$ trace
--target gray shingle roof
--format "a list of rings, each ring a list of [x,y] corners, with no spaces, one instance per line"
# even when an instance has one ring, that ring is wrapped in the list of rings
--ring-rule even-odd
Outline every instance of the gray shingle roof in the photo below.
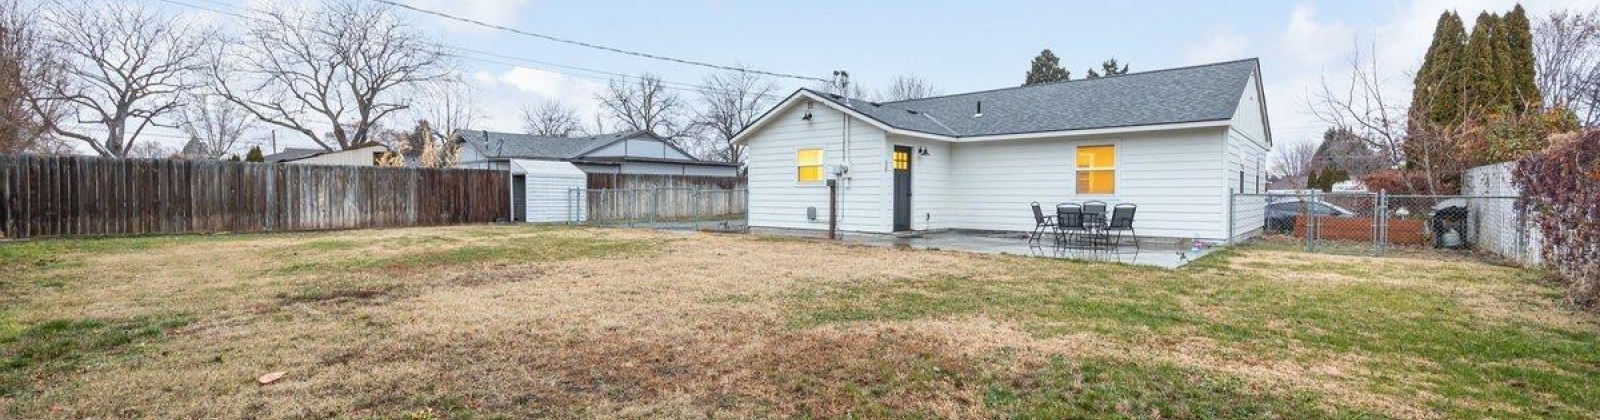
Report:
[[[297,148],[286,148],[279,152],[263,156],[263,161],[267,163],[275,163],[283,161],[291,161],[321,154],[328,151],[321,149]]]
[[[840,103],[892,127],[944,136],[965,137],[1225,120],[1232,117],[1249,80],[1258,66],[1256,58],[1237,61],[1009,88],[876,104],[815,91],[810,92]],[[983,116],[974,116],[981,100]]]
[[[508,133],[477,130],[459,130],[458,134],[462,140],[473,144],[487,156],[492,158],[511,157],[542,159],[575,159],[583,154],[618,140],[643,135],[643,131],[638,131],[573,138],[536,136],[528,134]]]

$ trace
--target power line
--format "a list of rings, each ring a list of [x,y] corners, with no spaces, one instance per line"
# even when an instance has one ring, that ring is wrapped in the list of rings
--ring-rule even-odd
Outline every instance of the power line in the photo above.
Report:
[[[602,81],[608,81],[618,78],[632,80],[643,80],[643,76],[633,75],[513,56],[441,43],[428,42],[435,47],[533,64],[517,64],[458,53],[444,52],[445,56],[513,67],[528,67],[563,75]],[[198,9],[263,23],[275,23],[268,20],[239,13],[216,9],[176,0],[157,0],[165,3]],[[719,91],[723,90],[697,84],[657,78],[666,88],[686,92]],[[553,70],[541,67],[551,67],[600,74],[604,77]],[[784,99],[786,95],[762,94],[752,92],[748,94],[770,99]],[[228,7],[237,7],[212,0],[198,0],[208,3]],[[251,9],[243,10],[248,13],[262,13]]]
[[[406,9],[446,19],[552,41],[640,57],[724,70],[752,73],[776,77],[825,82],[830,82],[826,79],[806,76],[742,68],[633,51],[557,37],[484,22],[478,20],[455,16],[441,12],[420,8],[389,0],[369,0],[376,2]]]

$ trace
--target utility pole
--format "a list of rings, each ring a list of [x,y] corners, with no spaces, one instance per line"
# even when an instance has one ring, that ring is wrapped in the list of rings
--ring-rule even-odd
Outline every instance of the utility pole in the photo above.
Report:
[[[276,145],[276,131],[275,129],[271,131],[271,148],[274,154],[279,152]]]

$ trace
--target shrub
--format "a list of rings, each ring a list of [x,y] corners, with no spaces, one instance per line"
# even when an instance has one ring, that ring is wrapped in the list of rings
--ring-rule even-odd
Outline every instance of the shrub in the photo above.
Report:
[[[1513,173],[1514,180],[1521,188],[1523,204],[1535,212],[1544,240],[1542,252],[1545,260],[1567,284],[1569,296],[1578,306],[1593,307],[1600,303],[1600,130],[1590,130],[1581,135],[1572,134],[1553,137],[1552,144],[1542,151],[1523,158]]]
[[[1361,182],[1371,191],[1384,191],[1390,194],[1427,194],[1428,179],[1426,174],[1420,171],[1402,170],[1381,170],[1363,176]]]

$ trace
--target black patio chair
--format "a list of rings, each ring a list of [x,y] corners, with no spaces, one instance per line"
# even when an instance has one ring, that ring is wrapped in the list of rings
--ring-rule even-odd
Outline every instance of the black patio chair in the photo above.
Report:
[[[1084,216],[1083,207],[1076,203],[1061,203],[1056,206],[1056,244],[1069,243],[1074,240],[1076,235],[1087,233],[1087,229]]]
[[[1036,226],[1029,239],[1029,243],[1039,243],[1043,233],[1048,229],[1053,233],[1056,227],[1055,219],[1055,215],[1045,215],[1042,210],[1041,206],[1039,202],[1031,202],[1031,208],[1036,222]]]
[[[1106,223],[1106,219],[1107,203],[1100,201],[1087,201],[1082,204],[1082,209],[1085,216],[1085,223],[1093,226],[1097,225],[1103,227]]]
[[[1116,233],[1116,243],[1120,246],[1124,232],[1132,236],[1135,248],[1139,247],[1138,237],[1134,229],[1133,224],[1137,208],[1136,204],[1130,203],[1119,203],[1113,208],[1109,223],[1105,229],[1109,233]]]

